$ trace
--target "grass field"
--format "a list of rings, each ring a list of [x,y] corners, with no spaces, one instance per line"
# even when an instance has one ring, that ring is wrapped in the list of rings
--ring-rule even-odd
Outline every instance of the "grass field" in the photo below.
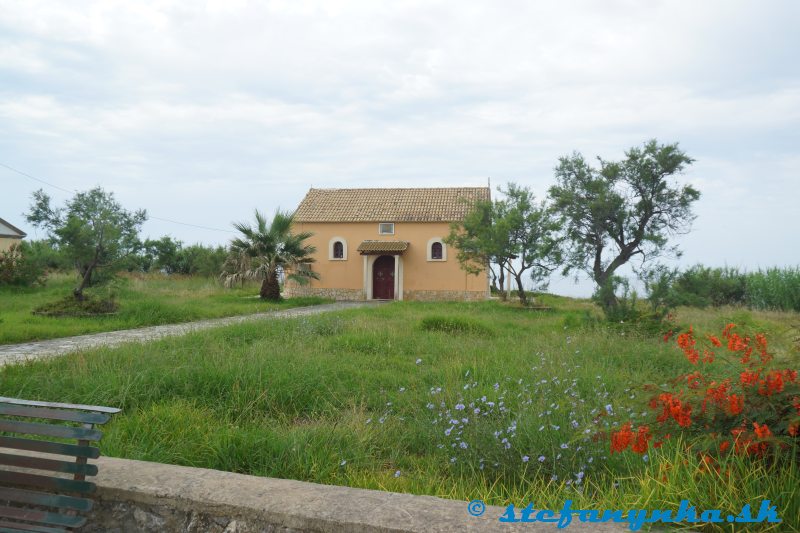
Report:
[[[542,301],[556,309],[549,312],[525,310],[497,302],[432,304],[403,302],[321,316],[233,326],[147,344],[97,350],[0,369],[0,395],[116,406],[124,408],[108,427],[102,445],[104,454],[259,475],[439,496],[465,500],[480,498],[491,504],[534,502],[537,508],[559,508],[567,498],[583,509],[676,509],[682,498],[699,507],[737,513],[743,504],[772,499],[784,521],[776,532],[800,529],[800,473],[797,466],[774,468],[730,460],[730,475],[699,474],[697,458],[684,455],[674,440],[645,458],[630,453],[610,455],[608,442],[591,438],[600,429],[611,429],[647,410],[641,384],[661,382],[690,368],[688,361],[662,340],[587,322],[589,303],[545,296]],[[775,352],[797,364],[798,314],[759,312],[725,308],[713,311],[679,310],[678,321],[703,329],[719,329],[729,320],[767,332]],[[610,413],[598,427],[593,421],[601,410]]]
[[[40,305],[58,300],[70,294],[75,282],[73,275],[54,275],[49,278],[46,286],[31,288],[0,287],[0,344],[7,344],[123,329],[269,311],[277,309],[323,303],[323,299],[313,298],[289,299],[278,304],[262,302],[257,298],[258,284],[249,284],[243,288],[225,289],[215,280],[207,278],[153,275],[120,278],[111,288],[97,288],[97,294],[102,297],[112,289],[121,307],[117,315],[98,317],[50,317],[33,315],[32,311]]]

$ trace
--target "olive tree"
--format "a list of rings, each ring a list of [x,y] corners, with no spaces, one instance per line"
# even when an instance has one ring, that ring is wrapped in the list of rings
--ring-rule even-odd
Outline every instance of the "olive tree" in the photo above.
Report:
[[[598,158],[599,166],[594,168],[577,152],[560,159],[555,171],[557,183],[549,192],[570,244],[565,272],[575,269],[587,272],[597,285],[602,307],[607,310],[615,308],[618,302],[613,290],[616,269],[636,258],[640,269],[663,255],[680,256],[678,247],[670,244],[670,237],[688,232],[695,217],[691,208],[701,194],[690,185],[681,185],[670,179],[691,164],[693,160],[678,148],[678,144],[658,144],[655,139],[626,151],[624,160],[613,162]]]
[[[51,198],[41,189],[33,193],[33,201],[26,219],[35,226],[46,230],[50,239],[74,266],[78,274],[78,284],[72,291],[77,300],[84,300],[84,289],[100,279],[100,274],[107,278],[124,266],[124,260],[140,248],[139,230],[148,217],[143,209],[133,212],[125,210],[114,198],[114,194],[97,187],[85,192],[78,192],[60,208],[51,207]]]
[[[549,208],[542,202],[537,202],[530,189],[510,183],[505,190],[500,190],[506,198],[490,201],[478,202],[463,222],[452,225],[450,235],[444,240],[458,249],[457,257],[463,269],[470,273],[478,273],[492,263],[498,264],[501,269],[506,269],[516,282],[519,299],[524,306],[528,304],[527,294],[524,289],[523,279],[527,277],[538,283],[544,282],[559,265],[561,260],[560,241],[557,236],[558,224]]]

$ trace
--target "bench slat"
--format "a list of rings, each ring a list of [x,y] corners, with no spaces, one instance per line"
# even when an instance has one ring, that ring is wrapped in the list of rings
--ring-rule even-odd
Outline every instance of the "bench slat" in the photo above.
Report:
[[[96,490],[96,485],[91,482],[54,477],[18,472],[4,471],[0,470],[0,483],[4,483],[8,485],[22,485],[27,486],[79,494],[91,493]]]
[[[24,456],[4,453],[0,453],[0,465],[6,465],[10,466],[66,473],[93,476],[97,475],[98,470],[96,465],[82,464],[70,461],[62,461],[33,456]]]
[[[0,506],[0,516],[13,519],[22,520],[50,525],[69,527],[79,527],[86,523],[86,517],[75,515],[64,515],[45,511],[12,507]]]
[[[100,453],[97,447],[58,443],[15,437],[0,436],[0,447],[54,454],[90,458],[95,459],[99,457]]]
[[[93,508],[93,501],[89,499],[34,491],[16,488],[0,487],[0,501],[6,501],[20,503],[24,503],[87,512]]]
[[[73,404],[50,402],[36,401],[5,397],[0,397],[0,403],[7,403],[21,405],[58,408],[73,409],[113,414],[120,412],[120,408],[115,408],[109,407],[77,404]]]
[[[70,427],[28,422],[4,420],[0,419],[0,431],[5,431],[15,433],[28,434],[61,438],[73,439],[81,439],[95,441],[99,441],[102,436],[102,432],[98,430],[79,427]]]
[[[68,531],[63,528],[57,528],[38,525],[15,522],[0,521],[0,533],[26,533],[30,532],[41,533],[65,533]]]
[[[73,411],[54,409],[42,407],[26,406],[0,403],[0,414],[11,416],[22,416],[26,417],[68,421],[93,424],[104,424],[110,419],[110,415],[102,413]]]

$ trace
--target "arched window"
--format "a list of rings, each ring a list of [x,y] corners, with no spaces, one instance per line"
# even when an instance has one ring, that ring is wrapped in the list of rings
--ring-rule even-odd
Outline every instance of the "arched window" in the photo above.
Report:
[[[443,248],[441,242],[434,242],[431,246],[431,259],[436,260],[441,260],[443,257]]]
[[[426,255],[428,261],[447,261],[447,248],[441,237],[434,237],[428,240]]]
[[[346,261],[348,258],[348,247],[346,239],[340,236],[334,236],[329,240],[328,247],[329,254],[328,256],[329,260],[336,261]]]

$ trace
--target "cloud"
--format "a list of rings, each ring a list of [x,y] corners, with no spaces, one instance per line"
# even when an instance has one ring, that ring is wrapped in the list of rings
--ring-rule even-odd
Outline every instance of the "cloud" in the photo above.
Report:
[[[162,2],[0,2],[0,161],[69,189],[83,189],[98,184],[115,191],[128,207],[145,207],[158,216],[218,227],[243,218],[255,207],[268,211],[295,206],[308,186],[482,185],[513,180],[533,187],[540,197],[551,183],[557,158],[577,149],[589,157],[619,158],[625,149],[653,137],[666,142],[677,141],[697,162],[683,179],[697,184],[705,195],[698,205],[697,231],[684,238],[687,262],[761,264],[769,261],[800,263],[790,229],[774,220],[775,208],[797,211],[788,199],[798,195],[796,174],[800,129],[800,64],[792,57],[800,42],[793,25],[800,14],[800,4],[788,2],[609,2],[571,1],[558,3],[421,1],[388,4],[362,1]],[[2,170],[0,215],[28,230],[18,216],[38,184]],[[151,220],[145,229],[155,235],[169,233],[189,241],[224,242],[227,236]],[[758,259],[736,250],[731,232],[739,242],[757,243]]]

